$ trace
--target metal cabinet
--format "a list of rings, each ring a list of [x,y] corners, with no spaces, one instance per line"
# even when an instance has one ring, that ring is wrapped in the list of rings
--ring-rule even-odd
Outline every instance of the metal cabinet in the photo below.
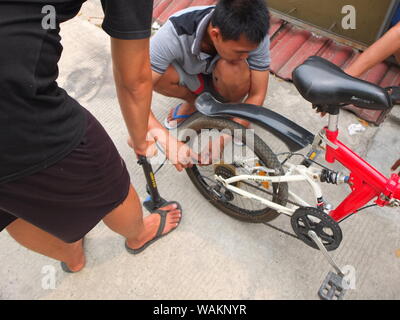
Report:
[[[398,8],[399,0],[266,0],[272,12],[277,13],[283,17],[288,17],[292,23],[305,23],[314,27],[322,31],[354,42],[366,46],[370,45],[384,33],[390,25],[390,23]],[[349,28],[349,20],[352,14],[353,7],[355,11],[355,29]],[[350,5],[352,8],[346,7]]]

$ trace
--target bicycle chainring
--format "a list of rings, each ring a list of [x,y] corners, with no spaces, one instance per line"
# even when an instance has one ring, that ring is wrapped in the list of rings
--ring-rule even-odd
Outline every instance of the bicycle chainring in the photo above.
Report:
[[[291,224],[294,231],[298,238],[312,248],[318,249],[317,245],[308,234],[310,230],[314,231],[321,240],[326,249],[330,251],[337,249],[342,241],[342,232],[339,224],[328,215],[319,209],[311,207],[301,207],[295,211],[291,218]]]

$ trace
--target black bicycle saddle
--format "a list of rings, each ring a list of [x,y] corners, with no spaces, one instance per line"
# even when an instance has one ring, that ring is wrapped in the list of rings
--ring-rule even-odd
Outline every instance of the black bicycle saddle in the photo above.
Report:
[[[340,68],[327,60],[317,56],[312,56],[299,66],[293,72],[293,81],[300,94],[307,100],[315,105],[330,106],[330,114],[337,114],[341,106],[352,104],[362,108],[378,110],[385,110],[392,107],[392,101],[387,91],[379,86],[351,76],[347,74]]]

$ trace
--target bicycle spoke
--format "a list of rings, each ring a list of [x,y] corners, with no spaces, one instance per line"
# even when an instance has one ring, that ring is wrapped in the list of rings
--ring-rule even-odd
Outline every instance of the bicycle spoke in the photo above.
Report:
[[[334,239],[330,236],[324,233],[320,234],[319,233],[319,237],[326,242],[325,243],[325,244],[329,244],[333,243]]]
[[[242,210],[251,211],[257,211],[262,210],[266,208],[266,206],[260,202],[258,202],[235,193],[231,193],[233,194],[233,199],[229,203],[234,206]],[[210,165],[211,166],[198,167],[200,175],[205,183],[212,188],[212,187],[217,185],[218,183],[214,178],[215,171],[215,167]],[[246,181],[241,181],[237,184],[241,185],[241,189],[245,191],[257,194],[253,191],[263,192],[263,195],[259,195],[265,198],[265,192],[271,197],[275,196],[273,193],[268,191],[261,187],[257,186],[262,184],[254,185],[253,183],[257,184],[257,182],[250,183]],[[244,173],[238,172],[237,171],[236,176]],[[238,167],[237,170],[241,170]]]
[[[313,229],[314,226],[312,222],[311,221],[307,216],[303,217],[302,217],[298,220],[301,222],[305,225],[306,228],[310,230]]]
[[[299,233],[300,233],[308,237],[309,237],[308,234],[308,229],[302,226],[298,226],[298,229]]]
[[[228,155],[230,159],[222,159],[220,163],[214,163],[207,166],[197,166],[203,184],[213,198],[219,202],[223,202],[223,205],[229,207],[234,211],[241,211],[245,214],[262,214],[266,210],[270,210],[269,206],[260,201],[246,197],[234,192],[223,186],[215,179],[215,174],[217,174],[225,179],[236,176],[252,174],[246,169],[256,166],[266,166],[264,162],[256,155],[252,149],[245,145],[240,148],[232,145],[225,148],[225,151],[230,151],[224,155]],[[243,180],[232,184],[232,186],[239,188],[244,191],[264,199],[274,202],[280,202],[280,183],[274,183],[267,188],[265,188],[262,182],[258,181]],[[244,162],[247,164],[244,168],[240,164]],[[227,150],[233,146],[234,150]],[[232,152],[233,158],[229,152]],[[222,196],[216,195],[216,192]]]
[[[324,231],[324,227],[325,229],[326,227],[321,220],[321,222],[317,225],[317,232],[319,236],[322,240],[325,240],[329,244],[333,242],[334,240],[333,236],[329,234]],[[329,230],[331,230],[330,228]]]

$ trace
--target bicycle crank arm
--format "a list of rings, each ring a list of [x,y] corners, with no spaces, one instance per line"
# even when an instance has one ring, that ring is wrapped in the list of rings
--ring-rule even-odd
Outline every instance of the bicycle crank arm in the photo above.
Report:
[[[332,300],[336,299],[341,301],[347,289],[347,283],[345,279],[346,276],[344,274],[335,262],[326,249],[321,240],[314,231],[310,230],[307,235],[314,241],[326,258],[329,263],[335,270],[338,273],[336,274],[330,271],[324,280],[318,292],[319,297],[324,300]]]
[[[329,254],[322,242],[321,240],[314,231],[310,230],[308,233],[308,234],[316,244],[319,248],[329,263],[341,277],[344,277],[345,276],[341,270],[330,255]]]

